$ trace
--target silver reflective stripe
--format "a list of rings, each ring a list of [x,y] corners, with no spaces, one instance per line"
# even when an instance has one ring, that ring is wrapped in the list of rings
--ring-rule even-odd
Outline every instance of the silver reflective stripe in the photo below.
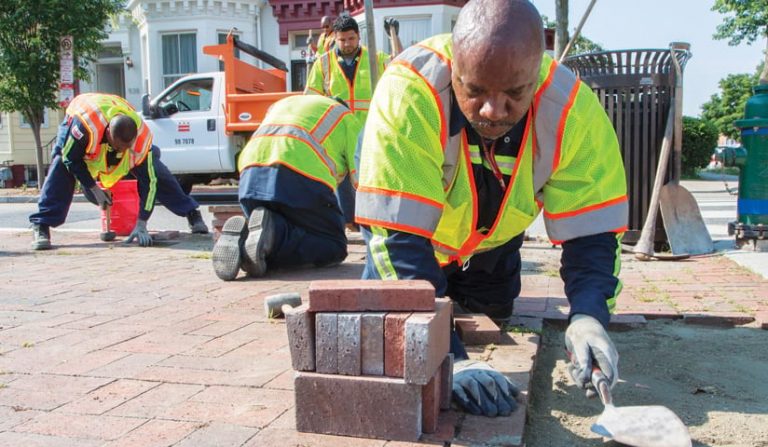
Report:
[[[628,201],[627,200],[602,208],[596,209],[572,216],[555,219],[544,216],[545,224],[550,239],[554,241],[565,241],[580,237],[597,234],[622,228],[627,225],[628,217]]]
[[[355,111],[362,110],[368,110],[370,106],[370,101],[358,100],[354,100],[351,105]]]
[[[552,80],[540,98],[536,112],[535,121],[536,136],[534,156],[534,191],[540,191],[553,173],[552,169],[555,162],[554,158],[557,145],[558,131],[561,120],[568,119],[563,113],[573,89],[578,87],[578,80],[573,73],[562,65],[558,65],[553,74]]]
[[[433,247],[435,251],[440,253],[446,256],[453,256],[458,254],[458,250],[453,249],[440,245],[433,244]]]
[[[254,134],[254,137],[260,136],[295,137],[310,145],[315,151],[324,161],[329,168],[333,177],[337,178],[337,169],[334,161],[327,153],[324,147],[308,132],[304,129],[297,127],[282,125],[261,125]]]
[[[320,121],[314,127],[311,132],[312,135],[317,142],[322,143],[328,136],[336,124],[342,117],[345,113],[349,113],[348,109],[340,104],[331,105],[330,109],[325,113]]]
[[[80,103],[76,112],[90,129],[93,130],[101,128],[105,128],[108,124],[106,118],[95,103],[84,97],[83,102],[87,102],[87,106],[94,112],[93,114],[89,113],[87,109]],[[91,118],[92,115],[96,115],[99,121],[99,124],[93,122]],[[98,135],[93,137],[98,140]]]
[[[356,194],[356,217],[376,221],[394,223],[401,226],[421,229],[429,235],[433,234],[441,217],[443,209],[401,196],[390,196],[362,190],[358,190]]]

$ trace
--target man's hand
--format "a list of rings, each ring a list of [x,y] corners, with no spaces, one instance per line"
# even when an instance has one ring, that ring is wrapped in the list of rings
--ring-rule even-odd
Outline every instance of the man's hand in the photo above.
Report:
[[[108,194],[97,185],[95,185],[89,189],[90,192],[94,197],[98,206],[103,209],[107,209],[105,208],[112,205],[112,201],[110,195]]]
[[[569,373],[578,386],[587,390],[587,398],[596,395],[591,383],[593,359],[605,375],[612,388],[618,380],[618,353],[613,343],[605,330],[598,320],[588,315],[582,314],[574,314],[565,334],[565,345],[571,362],[568,366]]]
[[[150,246],[153,244],[152,238],[147,229],[147,221],[143,220],[138,220],[134,228],[127,239],[124,242],[124,244],[129,244],[136,240],[141,247],[145,247]]]
[[[453,396],[465,410],[475,415],[482,415],[490,417],[501,416],[508,416],[517,406],[515,399],[519,392],[518,387],[502,374],[494,369],[485,362],[473,360],[460,360],[454,364],[453,375]]]
[[[391,35],[390,29],[394,29],[394,33],[396,36],[399,32],[399,22],[394,18],[385,18],[384,23],[385,31],[387,36]]]

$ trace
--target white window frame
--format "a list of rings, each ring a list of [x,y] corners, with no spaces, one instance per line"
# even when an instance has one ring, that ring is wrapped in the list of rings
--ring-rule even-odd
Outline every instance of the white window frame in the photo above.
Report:
[[[45,129],[49,128],[49,117],[48,110],[46,107],[43,112],[43,121],[40,127]],[[26,120],[23,114],[19,112],[20,124],[20,128],[28,129],[32,127]]]
[[[167,87],[177,80],[189,74],[197,73],[198,67],[198,60],[197,48],[198,44],[197,40],[198,34],[197,30],[190,30],[186,31],[177,31],[163,32],[160,34],[161,60],[161,77],[163,88]],[[195,59],[193,67],[194,71],[188,72],[181,72],[181,49],[179,45],[179,66],[175,68],[180,72],[174,73],[165,73],[164,58],[165,56],[162,51],[164,38],[168,36],[176,36],[179,43],[181,35],[193,35],[195,39],[195,47],[193,52]]]

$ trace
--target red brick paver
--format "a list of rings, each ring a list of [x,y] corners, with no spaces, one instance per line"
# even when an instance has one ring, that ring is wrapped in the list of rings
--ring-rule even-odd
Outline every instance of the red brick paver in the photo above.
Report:
[[[515,446],[522,439],[528,381],[539,342],[537,320],[567,318],[568,305],[558,273],[560,251],[544,244],[523,246],[523,289],[514,309],[525,325],[516,326],[493,347],[470,347],[470,356],[486,359],[522,387],[521,409],[508,418],[480,419],[451,411],[441,413],[438,431],[417,443],[385,441],[298,433],[295,429],[292,367],[284,321],[267,319],[262,308],[266,295],[298,291],[306,301],[311,280],[359,279],[366,248],[350,244],[348,261],[335,268],[273,273],[258,281],[244,278],[225,283],[217,279],[210,264],[211,237],[182,235],[153,249],[100,242],[97,234],[53,232],[54,251],[28,252],[29,232],[3,233],[0,244],[0,445],[91,446],[314,446],[389,446],[442,445],[445,439],[456,445],[479,445],[492,442]],[[617,302],[617,313],[655,318],[691,318],[695,315],[757,327],[768,327],[768,282],[722,256],[694,258],[682,262],[640,262],[623,255],[623,291]],[[629,316],[614,319],[616,324],[637,325],[643,321]]]

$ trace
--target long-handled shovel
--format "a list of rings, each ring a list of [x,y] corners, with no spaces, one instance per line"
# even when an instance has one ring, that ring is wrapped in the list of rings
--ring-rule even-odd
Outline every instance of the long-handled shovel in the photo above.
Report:
[[[687,50],[688,44],[673,43],[670,48],[672,59],[676,74],[675,96],[674,101],[676,108],[674,126],[674,162],[670,182],[664,185],[659,194],[659,203],[664,225],[673,255],[684,254],[697,255],[710,253],[714,251],[713,243],[700,212],[697,202],[691,193],[680,184],[682,145],[682,70],[675,54],[676,49]]]
[[[654,249],[655,229],[659,206],[659,197],[665,175],[672,144],[674,115],[675,109],[679,106],[673,99],[669,110],[661,149],[648,212],[639,238],[634,249],[635,256],[638,260],[647,261],[653,258],[659,258],[659,256],[654,254]]]
[[[630,446],[641,447],[691,447],[692,443],[688,430],[676,414],[666,407],[662,406],[642,406],[620,407],[614,406],[608,381],[600,369],[596,367],[593,370],[591,380],[604,406],[603,412],[599,417],[596,423],[592,425],[591,430],[600,435]]]

